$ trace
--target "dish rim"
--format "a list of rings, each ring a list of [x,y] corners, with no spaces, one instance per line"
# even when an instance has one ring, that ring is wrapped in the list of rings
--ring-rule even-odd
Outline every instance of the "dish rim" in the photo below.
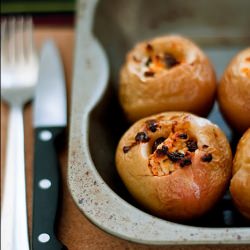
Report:
[[[88,142],[89,130],[89,117],[92,110],[101,99],[107,86],[107,80],[101,88],[99,95],[94,95],[90,103],[82,98],[86,95],[86,89],[81,86],[84,81],[85,75],[81,67],[76,65],[85,65],[88,59],[85,54],[82,48],[84,43],[92,41],[94,39],[90,31],[88,38],[82,29],[85,19],[83,13],[86,10],[82,7],[92,0],[79,0],[77,11],[76,42],[72,91],[71,108],[68,165],[68,187],[75,203],[80,210],[90,221],[103,230],[120,238],[134,242],[152,245],[173,245],[220,244],[250,244],[250,232],[249,228],[207,228],[183,225],[167,221],[146,213],[133,206],[116,194],[104,181],[98,172],[91,158]]]

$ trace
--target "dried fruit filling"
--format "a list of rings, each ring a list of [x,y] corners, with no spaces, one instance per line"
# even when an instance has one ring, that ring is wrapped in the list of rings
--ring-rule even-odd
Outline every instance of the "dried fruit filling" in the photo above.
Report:
[[[158,72],[162,72],[164,70],[168,70],[180,64],[181,63],[172,53],[161,51],[163,52],[157,52],[153,46],[149,42],[145,47],[145,54],[142,59],[136,55],[133,55],[133,61],[140,66],[139,72],[140,70],[144,77],[154,77]]]
[[[146,49],[148,56],[147,61],[146,59],[145,66],[147,67],[147,71],[144,72],[144,76],[151,77],[149,76],[154,76],[154,74],[165,69],[169,69],[176,66],[181,63],[171,54],[169,53],[164,53],[154,54],[153,51],[153,47],[151,46],[152,49],[149,50],[147,45]]]
[[[149,158],[149,167],[153,175],[158,176],[162,176],[170,174],[178,169],[182,168],[191,164],[192,164],[192,158],[196,149],[198,149],[196,140],[190,137],[187,133],[183,132],[172,132],[167,138],[161,137],[157,138],[153,144],[152,148],[152,152]]]
[[[188,129],[184,128],[187,124],[182,126],[182,128],[177,129],[178,122],[173,120],[171,131],[168,136],[160,136],[156,138],[154,134],[158,131],[159,132],[164,127],[164,123],[162,123],[156,120],[147,120],[144,129],[136,134],[134,138],[134,142],[129,145],[124,145],[123,150],[124,154],[127,154],[133,147],[142,143],[146,143],[151,147],[149,150],[148,166],[154,176],[161,176],[168,175],[172,173],[178,169],[191,165],[196,151],[198,147],[196,138],[187,133]],[[200,161],[204,163],[209,164],[213,160],[213,156],[211,153],[212,148],[204,144],[199,149],[201,152]]]
[[[145,64],[145,67],[146,65],[148,69],[149,70],[145,71],[144,76],[154,76],[154,74],[165,69],[169,69],[179,64],[179,63],[173,55],[166,53],[162,54],[161,54],[149,56]]]

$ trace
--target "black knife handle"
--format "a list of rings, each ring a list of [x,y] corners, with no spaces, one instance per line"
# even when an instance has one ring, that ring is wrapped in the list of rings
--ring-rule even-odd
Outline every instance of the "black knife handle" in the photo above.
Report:
[[[68,249],[56,238],[55,227],[58,205],[59,199],[59,164],[55,146],[55,141],[57,136],[62,133],[63,129],[62,127],[44,127],[35,129],[35,153],[34,157],[33,192],[33,198],[32,243],[32,249],[37,250],[47,250]]]

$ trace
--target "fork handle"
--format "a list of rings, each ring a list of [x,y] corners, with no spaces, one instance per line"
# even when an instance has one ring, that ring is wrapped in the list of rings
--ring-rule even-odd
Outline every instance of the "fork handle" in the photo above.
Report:
[[[2,200],[1,223],[1,250],[27,250],[29,247],[27,217],[26,195],[25,174],[24,149],[24,139],[23,120],[22,107],[16,106],[11,106],[9,117],[9,125],[7,141],[7,151],[5,169],[5,174]]]
[[[35,129],[35,150],[34,161],[33,206],[33,215],[32,238],[32,250],[56,250],[67,249],[58,239],[55,232],[56,227],[57,215],[59,200],[60,172],[59,164],[55,144],[56,138],[63,132],[64,128],[62,127],[40,127]]]

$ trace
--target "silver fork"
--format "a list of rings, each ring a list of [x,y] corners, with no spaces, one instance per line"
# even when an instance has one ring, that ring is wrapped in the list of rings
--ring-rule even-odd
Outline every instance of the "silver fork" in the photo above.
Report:
[[[23,116],[23,107],[25,103],[32,99],[37,78],[38,70],[38,62],[34,47],[32,22],[32,18],[13,18],[2,20],[1,25],[1,98],[8,103],[10,107],[8,132],[7,143],[7,151],[5,169],[3,192],[2,197],[1,220],[1,250],[25,250],[29,249],[26,197],[24,145]]]

